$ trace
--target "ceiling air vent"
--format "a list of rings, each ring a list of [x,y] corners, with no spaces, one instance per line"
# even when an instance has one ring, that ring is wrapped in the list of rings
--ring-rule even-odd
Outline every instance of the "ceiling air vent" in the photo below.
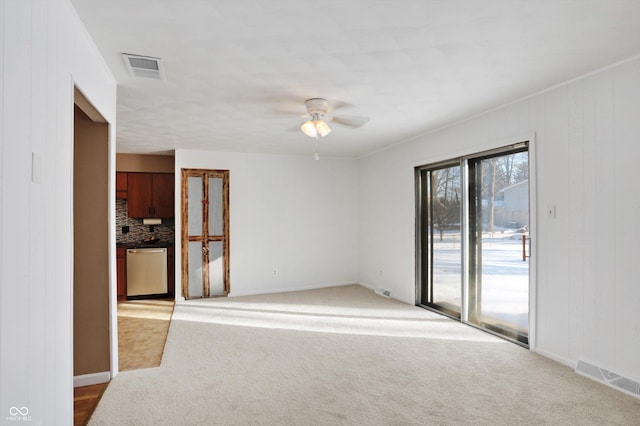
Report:
[[[135,77],[148,78],[163,80],[165,79],[163,66],[160,58],[142,56],[123,53],[123,57],[128,70],[131,76]]]

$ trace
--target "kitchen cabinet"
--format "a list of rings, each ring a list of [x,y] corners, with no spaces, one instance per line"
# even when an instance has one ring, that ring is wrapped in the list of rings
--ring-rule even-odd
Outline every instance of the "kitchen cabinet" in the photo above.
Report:
[[[126,276],[127,278],[126,269],[126,248],[116,248],[117,256],[117,296],[118,300],[126,300]]]
[[[168,247],[167,257],[168,257],[167,261],[168,261],[167,265],[168,273],[168,290],[169,298],[174,298],[175,292],[174,286],[175,281],[174,278],[175,278],[174,251],[174,247]]]
[[[128,173],[124,172],[116,172],[116,199],[127,199],[128,191],[127,187],[127,183]]]
[[[169,218],[174,217],[174,212],[175,182],[173,173],[127,173],[127,184],[128,216],[132,218]]]

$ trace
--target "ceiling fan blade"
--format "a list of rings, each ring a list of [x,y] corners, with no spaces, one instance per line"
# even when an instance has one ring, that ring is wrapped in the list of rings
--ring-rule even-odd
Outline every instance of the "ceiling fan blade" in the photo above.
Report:
[[[329,104],[329,110],[330,112],[338,110],[353,109],[357,109],[357,107],[353,104],[346,102],[338,100],[331,100]]]
[[[304,103],[304,98],[293,96],[265,96],[261,98],[261,102],[265,103],[270,106],[265,113],[274,116],[304,117],[308,116]]]
[[[292,118],[296,117],[300,119],[303,119],[310,116],[302,109],[298,108],[277,108],[272,110],[264,112],[264,116],[268,117],[279,118]]]
[[[370,119],[369,117],[359,116],[339,116],[337,117],[335,116],[331,118],[331,122],[334,123],[354,128],[358,128],[368,123]]]

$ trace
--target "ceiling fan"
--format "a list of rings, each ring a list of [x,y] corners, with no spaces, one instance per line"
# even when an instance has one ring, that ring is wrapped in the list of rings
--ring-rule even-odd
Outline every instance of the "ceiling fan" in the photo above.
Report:
[[[330,104],[328,100],[323,98],[310,98],[305,101],[306,110],[310,119],[301,125],[300,129],[306,135],[313,138],[323,137],[329,134],[332,130],[326,121],[337,124],[355,128],[360,127],[369,121],[369,117],[357,116],[343,116],[329,115]],[[332,102],[331,107],[332,111],[350,105],[342,102]]]

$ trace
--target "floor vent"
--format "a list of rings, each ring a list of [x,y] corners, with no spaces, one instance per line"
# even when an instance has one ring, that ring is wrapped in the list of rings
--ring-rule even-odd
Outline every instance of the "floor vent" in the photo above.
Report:
[[[163,65],[160,58],[142,56],[123,53],[122,55],[127,68],[131,76],[135,77],[156,79],[161,80],[165,80]]]
[[[640,398],[640,383],[596,366],[580,360],[577,365],[576,370],[577,373],[590,378],[594,379],[638,398]]]
[[[376,288],[375,293],[385,297],[388,298],[392,297],[391,296],[391,292],[387,290],[383,289],[377,289]]]

